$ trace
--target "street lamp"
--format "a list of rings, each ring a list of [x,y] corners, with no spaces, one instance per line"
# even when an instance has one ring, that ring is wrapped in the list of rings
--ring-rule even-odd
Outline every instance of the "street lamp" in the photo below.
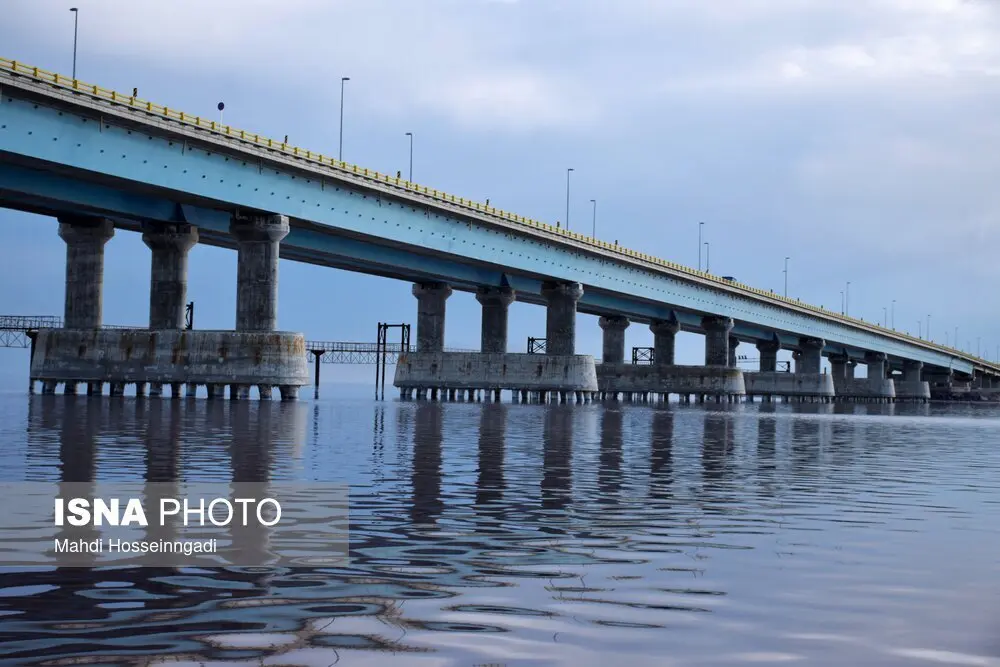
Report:
[[[78,8],[74,7],[69,9],[74,15],[74,31],[73,54],[72,76],[75,81],[76,78],[77,54],[78,23],[78,17],[79,15]]]
[[[892,329],[895,330],[894,317],[895,306],[896,300],[894,299],[892,300],[891,309],[891,319]]]
[[[840,292],[841,300],[841,314],[844,315],[845,313],[845,293],[842,289]]]
[[[918,326],[918,337],[919,339],[923,339],[922,326],[923,325],[922,321],[918,320],[917,322]]]
[[[791,257],[785,257],[784,278],[784,295],[787,299],[788,293],[788,262]]]
[[[590,200],[593,206],[593,210],[592,233],[592,238],[596,239],[596,205],[597,203],[595,199]]]
[[[565,219],[566,223],[566,229],[569,230],[570,228],[570,217],[569,213],[570,203],[570,173],[575,170],[572,168],[567,168],[566,202],[566,215]]]
[[[405,135],[409,137],[409,173],[408,180],[411,184],[413,181],[412,175],[413,163],[413,132],[406,132]]]
[[[698,270],[701,271],[702,266],[701,262],[702,254],[702,231],[705,224],[704,222],[699,222],[698,235],[699,254],[698,261]]]
[[[343,162],[342,156],[343,138],[344,99],[344,95],[345,83],[351,79],[348,77],[341,77],[340,111],[339,149],[338,150],[338,161]]]
[[[927,316],[927,327],[926,325],[927,340],[929,341],[931,340],[930,331],[930,326],[931,316],[929,313]]]
[[[706,255],[705,272],[710,273],[710,242],[703,242],[706,250]]]

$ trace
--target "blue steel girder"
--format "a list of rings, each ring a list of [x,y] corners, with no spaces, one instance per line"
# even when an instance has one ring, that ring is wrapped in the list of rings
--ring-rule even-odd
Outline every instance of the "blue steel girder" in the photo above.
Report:
[[[579,309],[584,312],[623,314],[642,321],[673,309],[691,331],[700,315],[728,315],[737,321],[736,337],[768,338],[773,330],[794,345],[800,335],[826,339],[831,350],[886,352],[890,356],[971,373],[973,362],[933,347],[756,296],[743,291],[613,255],[536,232],[386,190],[380,184],[362,185],[308,163],[163,119],[147,119],[144,114],[69,93],[51,94],[20,81],[8,81],[0,101],[0,165],[36,167],[28,177],[50,170],[87,185],[110,187],[115,197],[96,195],[105,211],[130,207],[129,200],[144,192],[159,199],[166,215],[177,216],[176,203],[215,212],[191,223],[223,235],[228,227],[228,212],[238,209],[274,212],[290,216],[294,229],[282,245],[316,257],[335,253],[345,239],[364,239],[374,254],[372,265],[398,269],[389,275],[413,280],[430,274],[469,287],[474,282],[493,285],[504,272],[523,285],[520,296],[533,301],[539,298],[534,288],[542,279],[575,280],[587,288]],[[80,199],[50,192],[48,197],[82,206]],[[29,196],[39,196],[4,184],[3,188]]]

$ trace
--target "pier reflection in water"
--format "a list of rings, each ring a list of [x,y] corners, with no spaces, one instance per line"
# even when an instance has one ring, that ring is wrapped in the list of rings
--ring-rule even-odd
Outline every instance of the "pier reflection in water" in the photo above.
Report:
[[[964,406],[770,404],[713,406],[550,405],[330,402],[312,404],[90,399],[84,396],[0,397],[5,481],[211,481],[323,480],[351,485],[351,563],[341,568],[212,570],[105,568],[0,573],[0,658],[18,664],[126,663],[172,660],[234,664],[469,664],[489,662],[595,665],[614,660],[637,664],[722,664],[804,658],[820,664],[906,664],[922,655],[981,661],[1000,652],[995,625],[1000,515],[1000,422],[996,410]],[[267,549],[266,543],[243,542],[245,548]]]

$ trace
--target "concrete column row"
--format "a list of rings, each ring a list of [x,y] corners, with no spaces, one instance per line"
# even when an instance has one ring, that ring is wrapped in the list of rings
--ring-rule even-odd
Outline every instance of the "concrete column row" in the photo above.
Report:
[[[274,331],[277,327],[277,307],[279,243],[289,232],[288,217],[279,215],[233,216],[229,230],[236,240],[238,252],[236,331]],[[64,307],[64,327],[68,329],[93,329],[101,327],[103,316],[104,245],[114,236],[114,223],[109,219],[77,216],[59,217],[59,234],[66,244],[66,287]],[[189,250],[198,242],[198,230],[188,224],[147,222],[142,225],[144,243],[151,249],[149,328],[154,330],[181,329],[184,325]]]

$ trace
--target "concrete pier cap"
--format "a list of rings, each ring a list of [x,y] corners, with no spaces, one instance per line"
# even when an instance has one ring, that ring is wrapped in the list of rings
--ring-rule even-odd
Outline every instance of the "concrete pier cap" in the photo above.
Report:
[[[59,221],[59,235],[67,245],[66,261],[64,327],[75,329],[93,329],[101,326],[103,309],[103,282],[105,245],[114,235],[114,225],[112,221],[104,218],[80,216],[60,216]]]

